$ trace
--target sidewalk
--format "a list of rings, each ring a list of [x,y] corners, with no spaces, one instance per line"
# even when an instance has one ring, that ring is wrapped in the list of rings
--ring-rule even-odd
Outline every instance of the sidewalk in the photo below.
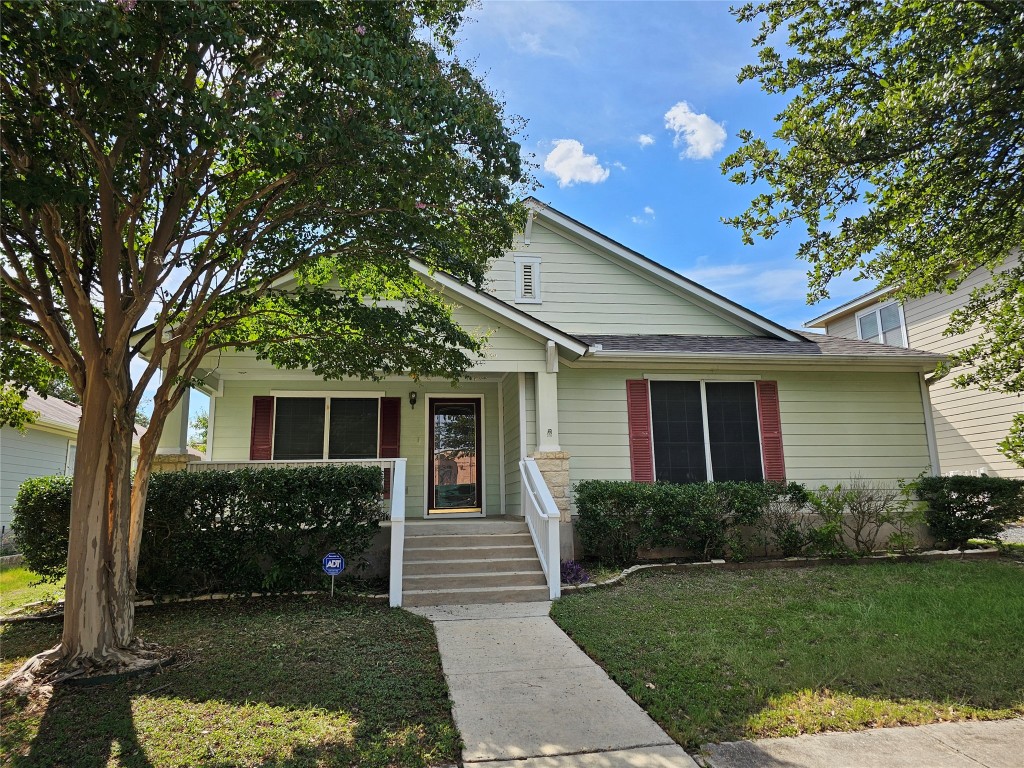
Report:
[[[1024,719],[1002,721],[947,723],[910,727],[883,728],[851,733],[831,733],[794,737],[705,745],[700,760],[709,768],[1017,768],[1024,765]]]
[[[549,602],[534,603],[435,607],[410,609],[434,622],[444,671],[453,701],[454,719],[464,741],[463,762],[467,767],[482,763],[481,768],[618,768],[697,768],[692,759],[623,691],[548,618]]]

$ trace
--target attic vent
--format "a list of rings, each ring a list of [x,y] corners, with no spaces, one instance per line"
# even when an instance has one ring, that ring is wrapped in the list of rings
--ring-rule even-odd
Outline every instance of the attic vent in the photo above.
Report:
[[[514,258],[516,274],[516,280],[515,303],[541,303],[541,260],[536,257],[524,257],[518,256]]]

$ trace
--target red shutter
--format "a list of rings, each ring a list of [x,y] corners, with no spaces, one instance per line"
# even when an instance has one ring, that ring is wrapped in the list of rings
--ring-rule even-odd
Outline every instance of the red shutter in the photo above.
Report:
[[[398,458],[400,454],[400,416],[402,399],[398,397],[383,397],[380,401],[379,458]],[[391,472],[389,468],[384,474],[384,484],[385,498],[390,498]]]
[[[272,456],[272,443],[274,412],[274,396],[253,396],[250,450],[250,460],[270,460]]]
[[[786,480],[782,439],[782,434],[777,381],[757,381],[758,408],[761,434],[761,441],[765,480],[770,481],[782,481]]]
[[[641,482],[654,482],[653,452],[651,430],[649,382],[645,379],[626,381],[631,480]]]

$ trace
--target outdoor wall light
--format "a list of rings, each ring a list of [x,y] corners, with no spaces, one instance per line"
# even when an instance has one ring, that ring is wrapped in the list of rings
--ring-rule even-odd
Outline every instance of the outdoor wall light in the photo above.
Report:
[[[410,407],[414,409],[418,399],[417,391],[410,391],[408,396]]]

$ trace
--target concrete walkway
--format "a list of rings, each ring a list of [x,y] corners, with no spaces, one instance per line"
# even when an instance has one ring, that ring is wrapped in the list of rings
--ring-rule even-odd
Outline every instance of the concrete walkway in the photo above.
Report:
[[[709,768],[1020,768],[1024,763],[1024,719],[1002,721],[949,723],[910,727],[883,728],[851,733],[830,733],[796,737],[733,742],[704,746],[700,759]]]
[[[481,764],[487,768],[686,768],[697,768],[692,759],[623,691],[548,618],[550,602],[410,608],[434,622],[444,671],[454,704],[454,717],[464,742],[463,761],[466,766]]]

